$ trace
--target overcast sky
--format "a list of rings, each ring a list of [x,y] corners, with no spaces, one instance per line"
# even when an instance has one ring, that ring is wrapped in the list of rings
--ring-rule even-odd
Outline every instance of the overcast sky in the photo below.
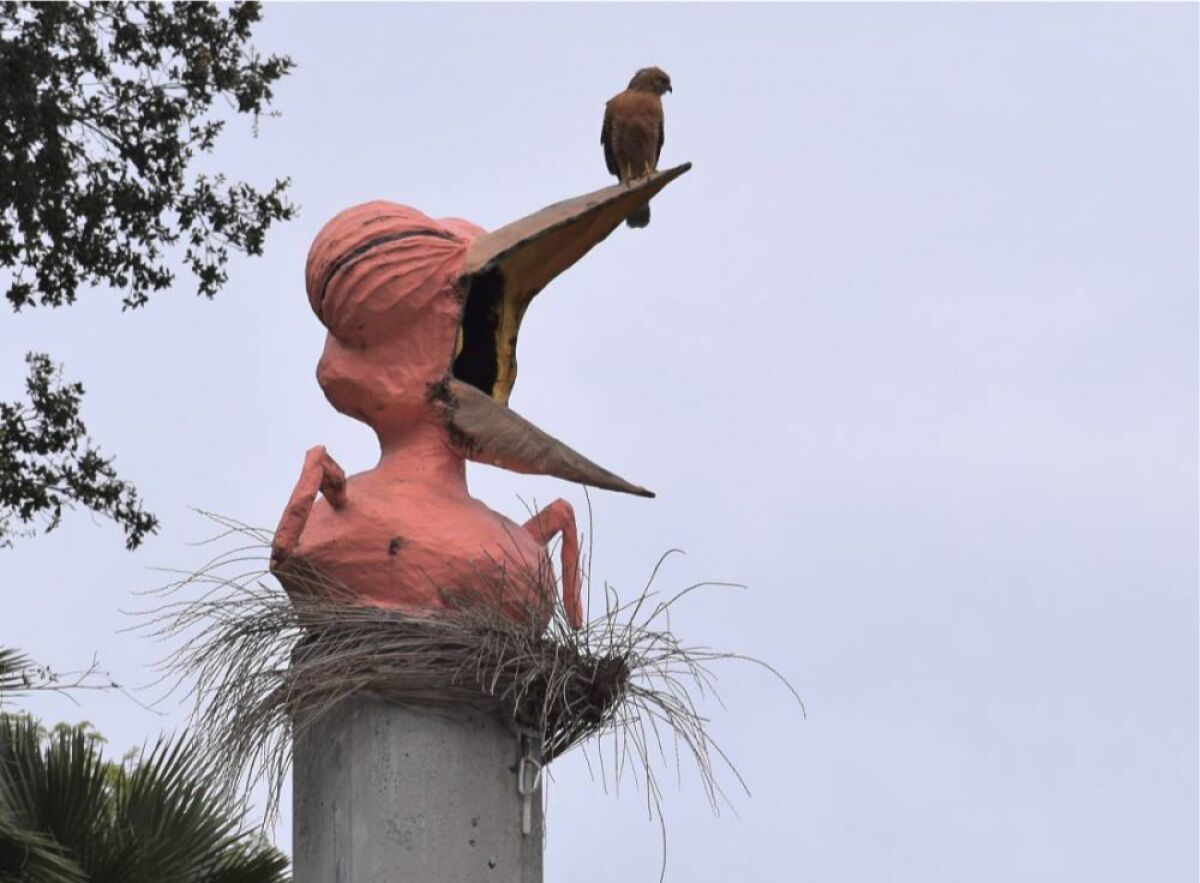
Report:
[[[135,592],[164,582],[150,567],[194,567],[209,554],[186,545],[212,532],[190,505],[273,528],[308,446],[322,442],[349,472],[374,465],[374,435],[328,407],[312,376],[324,335],[303,294],[303,261],[314,233],[337,211],[368,199],[385,198],[492,227],[608,182],[598,138],[603,105],[639,67],[656,63],[671,74],[663,165],[692,160],[696,167],[656,199],[649,229],[621,229],[538,297],[523,327],[514,407],[598,462],[659,493],[654,501],[594,492],[595,575],[632,594],[667,547],[686,549],[659,577],[663,589],[711,578],[749,586],[691,596],[673,622],[690,642],[751,653],[777,665],[805,697],[806,722],[771,678],[747,666],[721,669],[726,708],[709,702],[713,731],[754,791],[714,820],[694,779],[667,786],[670,881],[1196,881],[1197,867],[1197,9],[1196,5],[842,6],[337,6],[269,5],[257,44],[297,59],[257,140],[234,124],[213,165],[258,184],[289,174],[302,215],[270,235],[264,258],[238,260],[214,303],[195,298],[190,280],[131,315],[111,292],[88,293],[70,310],[31,310],[0,322],[0,398],[18,396],[26,349],[50,350],[88,390],[85,415],[94,436],[164,522],[160,534],[129,555],[115,526],[78,511],[57,531],[0,553],[1,639],[61,668],[85,666],[93,650],[123,682],[138,683],[165,649],[124,633]],[[636,793],[604,794],[577,753],[553,766],[546,879],[588,882],[657,880],[661,840]],[[50,720],[90,718],[119,751],[183,720],[152,715],[120,696],[87,695],[79,709],[52,697],[24,703]],[[525,511],[517,496],[585,502],[577,486],[472,466],[472,492],[513,517]]]

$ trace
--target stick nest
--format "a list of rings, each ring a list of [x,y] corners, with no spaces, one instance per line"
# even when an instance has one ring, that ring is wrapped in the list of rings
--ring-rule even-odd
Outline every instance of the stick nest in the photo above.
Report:
[[[698,585],[661,600],[650,584],[634,601],[622,604],[606,585],[604,613],[574,632],[557,606],[546,628],[535,610],[524,627],[502,612],[493,599],[504,597],[503,585],[468,594],[455,590],[456,607],[432,617],[352,603],[347,591],[312,571],[294,568],[285,575],[290,598],[266,572],[271,533],[204,512],[223,529],[211,542],[233,539],[246,541],[154,594],[165,596],[160,607],[143,613],[143,629],[178,646],[161,665],[165,677],[190,687],[196,705],[189,725],[223,762],[224,785],[245,795],[261,781],[267,785],[266,822],[275,820],[297,728],[311,725],[340,701],[366,691],[408,707],[431,708],[468,705],[496,715],[541,745],[545,764],[594,737],[603,737],[597,755],[601,779],[617,783],[626,771],[643,784],[652,815],[659,808],[660,792],[654,770],[656,757],[679,772],[681,757],[692,757],[713,810],[726,799],[716,777],[715,758],[746,788],[736,770],[708,734],[696,700],[715,691],[711,662],[738,658],[765,666],[795,692],[775,670],[750,657],[685,646],[670,631],[670,607]]]

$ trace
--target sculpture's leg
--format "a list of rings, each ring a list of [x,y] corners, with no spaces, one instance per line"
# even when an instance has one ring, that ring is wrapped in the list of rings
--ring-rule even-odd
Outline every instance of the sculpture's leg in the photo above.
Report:
[[[299,541],[318,491],[323,494],[335,509],[340,509],[346,502],[346,480],[344,472],[321,445],[310,449],[306,454],[300,477],[286,506],[274,536],[271,558],[272,568],[291,555]]]
[[[567,619],[571,627],[577,629],[583,625],[583,615],[579,581],[580,577],[578,566],[578,537],[573,507],[567,502],[559,498],[532,517],[523,526],[539,544],[546,545],[557,533],[562,532],[562,544],[561,557],[563,601]]]

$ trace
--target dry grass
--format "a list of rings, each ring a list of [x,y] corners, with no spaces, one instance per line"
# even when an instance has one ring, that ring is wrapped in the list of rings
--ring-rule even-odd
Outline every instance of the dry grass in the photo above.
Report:
[[[540,740],[546,763],[595,737],[602,737],[588,763],[607,788],[628,774],[644,789],[651,815],[661,815],[656,768],[672,767],[681,778],[682,758],[691,757],[714,812],[726,801],[716,773],[723,766],[744,789],[740,775],[708,734],[696,701],[715,692],[711,663],[749,657],[683,645],[670,630],[671,607],[700,584],[662,599],[652,587],[659,567],[637,599],[623,604],[606,585],[603,613],[577,631],[570,630],[558,608],[546,628],[518,625],[483,598],[453,594],[459,601],[451,613],[425,617],[353,604],[344,590],[313,573],[294,570],[285,575],[291,598],[266,573],[271,534],[204,512],[223,529],[210,541],[234,545],[202,568],[155,592],[161,604],[145,613],[142,628],[178,646],[163,663],[164,676],[177,685],[190,685],[195,704],[191,727],[223,760],[225,785],[243,794],[265,780],[268,795],[267,820],[273,821],[291,758],[291,743],[301,707],[306,727],[344,698],[367,690],[408,706],[474,705],[499,715],[517,731]],[[503,597],[503,586],[488,587],[487,598]]]

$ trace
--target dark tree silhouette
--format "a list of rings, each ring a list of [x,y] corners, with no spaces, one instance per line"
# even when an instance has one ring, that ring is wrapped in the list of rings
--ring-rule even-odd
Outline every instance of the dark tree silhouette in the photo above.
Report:
[[[28,403],[0,403],[0,546],[10,545],[14,533],[13,516],[25,524],[41,517],[48,532],[59,524],[64,508],[76,502],[112,518],[125,529],[127,548],[134,549],[157,524],[157,518],[143,510],[135,489],[117,476],[111,462],[94,448],[79,413],[83,385],[62,383],[57,370],[45,354],[30,353],[26,358],[30,368],[26,384]]]
[[[277,180],[266,190],[193,171],[195,157],[212,151],[228,117],[246,114],[255,124],[270,110],[273,85],[293,67],[288,56],[259,56],[250,43],[252,26],[262,17],[259,2],[218,7],[210,3],[0,3],[0,283],[13,310],[73,304],[82,287],[108,286],[122,293],[123,308],[142,307],[154,292],[175,284],[174,267],[182,262],[195,278],[198,293],[211,298],[227,280],[226,266],[232,252],[260,255],[270,225],[295,216],[287,197],[288,179]],[[29,354],[28,404],[5,403],[0,433],[0,542],[12,539],[14,518],[23,523],[44,515],[47,530],[57,525],[64,506],[80,504],[115,519],[125,530],[128,547],[136,547],[157,522],[143,511],[133,488],[120,479],[88,439],[79,411],[82,386],[60,383],[47,355]]]
[[[189,741],[160,739],[153,748],[128,755],[122,763],[105,759],[102,738],[88,725],[60,725],[48,732],[29,716],[0,714],[0,881],[50,883],[286,883],[287,858],[258,835],[245,831],[242,812],[212,785],[209,763]]]

